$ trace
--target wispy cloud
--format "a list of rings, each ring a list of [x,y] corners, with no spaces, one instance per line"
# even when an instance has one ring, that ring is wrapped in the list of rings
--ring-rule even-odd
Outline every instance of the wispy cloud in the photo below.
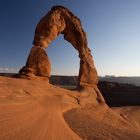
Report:
[[[15,68],[4,67],[0,67],[0,73],[17,73],[19,70]]]

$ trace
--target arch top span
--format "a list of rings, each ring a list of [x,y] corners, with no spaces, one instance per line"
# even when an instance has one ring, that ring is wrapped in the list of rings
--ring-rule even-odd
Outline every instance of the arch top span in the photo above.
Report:
[[[80,66],[78,80],[78,87],[92,87],[96,86],[98,82],[98,78],[96,69],[94,63],[90,49],[88,47],[87,39],[86,34],[83,29],[81,23],[80,19],[77,17],[70,11],[66,8],[62,6],[53,6],[50,11],[43,17],[41,19],[37,25],[35,31],[34,39],[33,42],[33,46],[28,57],[26,64],[19,72],[20,75],[24,75],[29,77],[35,75],[35,76],[39,76],[46,77],[48,80],[50,77],[51,65],[48,57],[44,49],[48,47],[51,42],[60,34],[64,34],[64,39],[71,43],[74,48],[78,51],[80,59]]]

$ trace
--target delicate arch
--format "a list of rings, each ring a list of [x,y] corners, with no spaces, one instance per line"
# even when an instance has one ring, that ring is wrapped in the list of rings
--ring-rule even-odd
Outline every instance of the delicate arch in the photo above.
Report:
[[[81,87],[92,87],[98,83],[98,78],[96,70],[94,64],[90,49],[88,47],[87,39],[86,34],[83,29],[80,21],[78,17],[77,17],[71,12],[66,8],[62,6],[55,6],[43,17],[42,17],[37,26],[35,32],[33,43],[34,46],[32,48],[28,58],[26,64],[19,72],[21,75],[25,75],[29,77],[34,75],[39,76],[47,77],[49,80],[50,76],[50,73],[51,69],[50,62],[44,49],[45,48],[47,48],[50,43],[60,34],[64,34],[64,39],[71,43],[74,48],[79,52],[80,61],[80,65],[78,81],[78,86]]]

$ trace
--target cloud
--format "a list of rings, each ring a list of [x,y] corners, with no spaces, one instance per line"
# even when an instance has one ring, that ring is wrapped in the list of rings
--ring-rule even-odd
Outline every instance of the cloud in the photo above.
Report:
[[[4,67],[0,67],[0,73],[17,73],[19,70],[15,68]]]
[[[3,68],[0,67],[0,71],[3,71]]]

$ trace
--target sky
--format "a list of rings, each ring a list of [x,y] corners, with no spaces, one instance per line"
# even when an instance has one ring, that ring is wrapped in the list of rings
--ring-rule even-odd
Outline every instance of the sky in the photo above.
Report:
[[[36,26],[42,16],[43,16],[50,10],[52,6],[57,5],[62,5],[66,7],[71,11],[78,17],[80,18],[84,30],[87,34],[88,40],[88,47],[91,49],[95,65],[98,72],[98,75],[102,76],[106,75],[125,76],[140,76],[140,0],[35,0],[0,0],[0,72],[17,72],[21,67],[25,65],[30,50],[32,46],[32,43]],[[63,35],[59,35],[49,46],[46,50],[51,62],[52,68],[51,74],[60,75],[78,75],[79,71],[79,60],[78,53],[71,44],[63,39]]]

